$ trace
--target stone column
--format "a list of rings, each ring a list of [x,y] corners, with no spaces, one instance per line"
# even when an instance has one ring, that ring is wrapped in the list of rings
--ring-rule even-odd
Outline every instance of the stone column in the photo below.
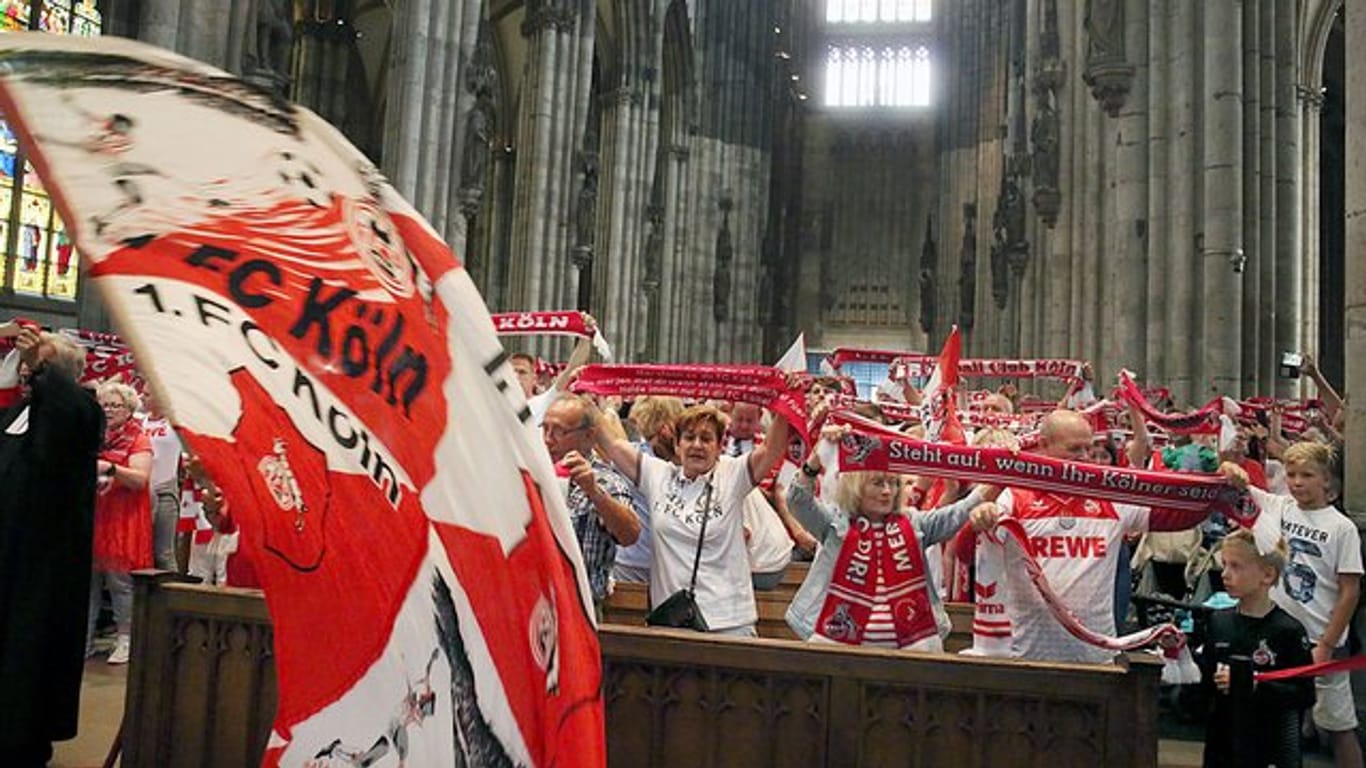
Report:
[[[1243,202],[1241,230],[1247,263],[1243,278],[1241,331],[1239,335],[1242,351],[1240,378],[1244,391],[1263,393],[1260,380],[1262,335],[1262,294],[1271,290],[1274,280],[1275,249],[1269,245],[1275,234],[1265,228],[1274,224],[1274,71],[1269,79],[1266,71],[1274,69],[1274,42],[1272,35],[1275,16],[1273,3],[1247,3],[1242,18],[1242,67],[1244,91],[1242,129],[1243,160],[1242,164]]]
[[[638,300],[645,275],[643,260],[647,236],[646,210],[655,174],[659,136],[658,122],[659,100],[655,81],[641,81],[633,77],[631,82],[604,96],[601,101],[603,138],[602,142],[603,196],[599,205],[597,266],[594,308],[607,326],[612,328],[624,355],[644,348],[648,323],[644,304]],[[632,71],[659,67],[650,55],[650,63],[634,60],[622,63],[622,69]]]
[[[1040,247],[1048,248],[1043,353],[1052,356],[1065,357],[1075,353],[1072,320],[1073,283],[1076,278],[1072,269],[1073,215],[1079,191],[1073,180],[1075,176],[1076,113],[1074,107],[1079,82],[1073,75],[1076,61],[1070,0],[1045,0],[1054,6],[1058,39],[1058,74],[1055,98],[1058,116],[1057,185],[1061,197],[1055,225],[1040,242]]]
[[[397,190],[424,215],[436,230],[459,250],[464,250],[464,218],[460,214],[456,191],[459,187],[465,118],[476,97],[466,82],[466,68],[477,41],[481,0],[402,0],[396,4],[382,166]]]
[[[1320,250],[1319,223],[1319,143],[1320,121],[1323,99],[1316,87],[1300,86],[1297,90],[1298,109],[1300,113],[1300,128],[1303,139],[1300,156],[1301,179],[1300,202],[1300,223],[1302,235],[1302,252],[1293,256],[1300,261],[1302,277],[1300,297],[1301,311],[1299,334],[1305,345],[1317,346],[1319,335],[1318,267]],[[1315,84],[1321,82],[1321,74],[1310,73],[1305,76],[1305,82]]]
[[[1169,298],[1165,291],[1165,274],[1170,269],[1168,242],[1170,207],[1168,164],[1170,149],[1170,113],[1171,89],[1175,87],[1170,72],[1168,28],[1169,10],[1166,0],[1147,0],[1147,103],[1148,107],[1147,200],[1147,266],[1146,316],[1147,320],[1145,353],[1147,377],[1155,381],[1168,381],[1171,338],[1167,328],[1167,302]]]
[[[1113,184],[1106,190],[1107,210],[1103,257],[1106,266],[1102,293],[1105,334],[1097,372],[1105,381],[1123,366],[1141,366],[1145,363],[1148,265],[1147,261],[1148,185],[1148,27],[1147,0],[1125,0],[1125,54],[1136,71],[1128,98],[1115,118],[1106,121],[1104,146],[1113,148]],[[1135,371],[1146,376],[1148,371]]]
[[[1171,346],[1167,354],[1167,381],[1177,402],[1189,404],[1197,400],[1195,393],[1199,380],[1195,370],[1200,345],[1193,320],[1200,296],[1197,276],[1199,265],[1196,250],[1196,216],[1199,186],[1197,146],[1198,114],[1194,85],[1202,65],[1196,54],[1199,41],[1203,40],[1197,20],[1197,4],[1178,1],[1168,5],[1167,32],[1169,61],[1170,121],[1167,184],[1170,216],[1168,221],[1167,264],[1165,275],[1167,323],[1166,334]]]
[[[258,11],[263,17],[288,12],[282,5],[258,9],[261,3],[278,3],[282,0],[142,0],[137,38],[237,74],[243,73],[244,40],[255,40]],[[280,75],[288,75],[287,54]],[[292,15],[287,22],[292,28]]]
[[[591,53],[594,5],[573,0],[541,0],[530,5],[521,30],[527,44],[527,56],[518,115],[518,155],[512,227],[513,236],[510,271],[511,304],[522,310],[559,309],[573,301],[570,255],[569,217],[574,161],[581,145],[588,98],[587,84],[591,81]],[[585,63],[584,48],[589,48],[589,57]]]
[[[1345,260],[1345,317],[1346,347],[1345,351],[1346,383],[1344,395],[1349,398],[1344,450],[1345,508],[1361,528],[1366,528],[1366,152],[1350,151],[1346,153]],[[1345,19],[1346,81],[1346,147],[1366,147],[1366,76],[1366,14],[1362,3],[1357,2],[1348,7]]]
[[[1276,232],[1275,243],[1276,260],[1274,306],[1274,347],[1272,360],[1262,362],[1262,369],[1268,373],[1268,383],[1274,380],[1276,396],[1289,397],[1295,394],[1296,383],[1274,375],[1280,352],[1305,349],[1311,340],[1300,335],[1302,263],[1302,247],[1299,210],[1299,126],[1295,97],[1298,75],[1295,24],[1298,3],[1293,0],[1276,0],[1275,57],[1276,124],[1275,161]],[[1271,303],[1269,295],[1263,290],[1264,301]],[[1263,327],[1263,335],[1269,335],[1268,328]]]
[[[1203,362],[1197,390],[1212,385],[1218,393],[1236,396],[1240,393],[1242,284],[1242,145],[1242,0],[1224,0],[1200,5],[1206,35],[1203,60],[1204,87],[1203,170],[1203,242],[1201,250],[1201,273],[1203,277],[1200,318],[1202,322]]]

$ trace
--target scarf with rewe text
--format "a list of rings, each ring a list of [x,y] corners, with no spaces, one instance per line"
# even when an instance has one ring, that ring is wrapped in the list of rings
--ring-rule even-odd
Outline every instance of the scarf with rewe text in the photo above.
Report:
[[[927,573],[919,543],[910,520],[903,514],[888,515],[882,537],[876,536],[868,519],[861,516],[852,519],[837,558],[825,600],[815,626],[815,633],[826,639],[849,645],[862,645],[871,614],[877,604],[877,582],[880,573],[883,583],[883,599],[890,609],[898,648],[903,648],[937,633],[938,629],[928,591]]]

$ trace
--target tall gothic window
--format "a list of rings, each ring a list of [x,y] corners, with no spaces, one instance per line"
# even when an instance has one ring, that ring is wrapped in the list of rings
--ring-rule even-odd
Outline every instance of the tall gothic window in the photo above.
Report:
[[[923,107],[931,104],[933,77],[930,41],[933,0],[826,0],[827,41],[825,65],[824,104],[831,107]]]
[[[850,22],[929,22],[932,18],[932,0],[827,0],[826,11],[826,21],[835,23]]]
[[[77,297],[79,276],[78,259],[65,227],[40,179],[27,158],[25,150],[8,124],[0,120],[0,296],[12,295],[71,302]],[[94,0],[0,0],[0,32],[33,29],[49,33],[95,36],[101,33],[102,19]]]

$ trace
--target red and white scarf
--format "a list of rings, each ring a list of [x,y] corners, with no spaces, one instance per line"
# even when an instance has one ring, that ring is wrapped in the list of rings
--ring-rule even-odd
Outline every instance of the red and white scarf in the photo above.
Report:
[[[612,359],[612,349],[597,327],[589,327],[585,313],[578,311],[530,311],[526,312],[497,313],[491,315],[496,333],[500,335],[559,335],[591,339],[594,347],[602,358],[608,360]]]
[[[904,351],[878,350],[840,347],[833,350],[822,362],[822,366],[828,373],[837,373],[845,363],[856,362],[885,364],[889,365],[898,359],[912,353],[908,353]]]
[[[808,445],[809,439],[804,386],[789,386],[787,374],[773,367],[760,365],[661,365],[657,364],[617,365],[594,364],[583,367],[572,386],[573,391],[605,396],[633,397],[651,395],[668,395],[700,400],[713,399],[754,404],[784,417],[797,435]]]
[[[1056,359],[959,359],[958,364],[958,377],[977,378],[1046,379],[1073,381],[1081,379],[1084,365],[1081,361]],[[891,362],[889,374],[895,381],[928,376],[937,368],[938,357],[923,355],[904,355]]]
[[[881,601],[890,609],[897,647],[905,648],[938,632],[928,588],[927,574],[919,543],[910,520],[903,513],[888,516],[882,536],[874,533],[872,522],[860,516],[852,520],[838,555],[825,600],[815,626],[815,633],[828,640],[851,645],[862,645],[872,612]],[[883,586],[880,598],[878,587],[879,575]]]
[[[1122,400],[1137,407],[1147,421],[1161,427],[1169,433],[1182,434],[1218,434],[1223,424],[1220,418],[1224,414],[1237,415],[1240,409],[1236,403],[1228,398],[1216,398],[1197,410],[1184,413],[1163,413],[1155,408],[1136,384],[1128,371],[1120,371],[1117,394]]]
[[[830,423],[851,425],[852,431],[840,442],[840,467],[843,472],[868,470],[955,478],[966,481],[1020,487],[1105,500],[1191,512],[1196,519],[1212,508],[1229,508],[1240,494],[1219,476],[1139,470],[1060,460],[1002,449],[933,444],[917,440],[851,414],[842,412],[831,415]]]

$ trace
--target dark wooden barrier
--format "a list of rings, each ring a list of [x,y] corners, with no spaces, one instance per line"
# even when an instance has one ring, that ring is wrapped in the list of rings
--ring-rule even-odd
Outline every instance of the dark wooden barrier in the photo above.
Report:
[[[1127,665],[1113,667],[1028,663],[833,647],[769,639],[745,640],[608,624],[601,629],[609,754],[611,766],[1040,766],[1097,765],[1147,767],[1156,765],[1158,662],[1136,655]],[[123,765],[129,768],[253,766],[264,749],[275,708],[275,681],[269,621],[260,592],[189,585],[163,573],[138,574],[133,656],[128,679]]]
[[[1161,662],[1135,655],[1126,666],[1092,666],[1019,662],[826,646],[784,641],[719,638],[680,631],[608,627],[602,633],[610,765],[617,766],[999,766],[1053,768],[1064,766],[1156,766],[1157,757],[1157,701]]]
[[[260,591],[200,586],[172,573],[147,571],[135,574],[134,626],[125,705],[122,767],[166,768],[258,765],[276,710],[276,688],[271,625],[263,596]]]

